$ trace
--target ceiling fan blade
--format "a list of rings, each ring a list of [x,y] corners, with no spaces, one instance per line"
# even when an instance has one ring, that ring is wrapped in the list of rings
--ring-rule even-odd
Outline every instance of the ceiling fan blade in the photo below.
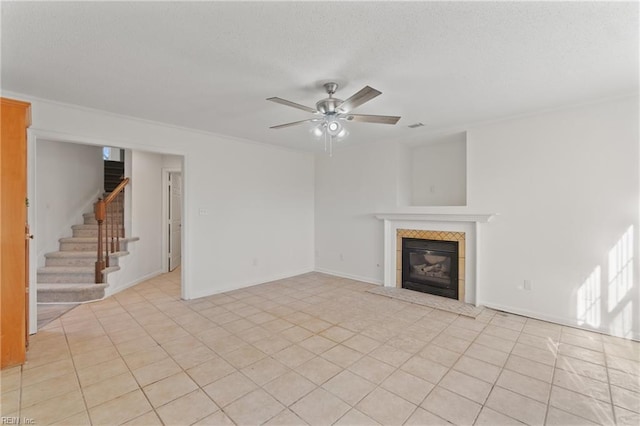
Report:
[[[307,122],[321,121],[321,119],[317,118],[313,118],[311,119],[303,120],[274,126],[269,127],[272,129],[277,129],[284,128],[301,124]]]
[[[336,107],[339,111],[345,113],[350,111],[376,97],[381,94],[381,92],[366,85],[365,87],[344,101]]]
[[[317,111],[316,110],[306,106],[290,101],[277,97],[272,97],[270,98],[265,99],[269,101],[270,101],[295,108],[299,109],[312,113],[317,113]]]
[[[394,125],[398,122],[401,117],[399,116],[389,116],[373,115],[353,114],[349,114],[345,117],[348,121],[361,122],[371,123],[388,124]]]

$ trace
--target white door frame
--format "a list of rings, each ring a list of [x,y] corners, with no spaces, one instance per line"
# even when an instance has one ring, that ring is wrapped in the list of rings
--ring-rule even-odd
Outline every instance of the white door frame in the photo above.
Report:
[[[162,237],[161,241],[162,247],[162,269],[164,272],[168,272],[169,264],[169,251],[170,251],[168,234],[169,224],[169,208],[170,198],[168,194],[169,180],[169,173],[182,173],[182,168],[176,167],[167,167],[162,169]],[[182,214],[184,214],[184,200],[183,198],[181,204]],[[183,247],[183,236],[182,234],[181,239],[181,244]],[[183,190],[184,188],[184,180],[183,182]],[[185,191],[181,191],[182,194]]]

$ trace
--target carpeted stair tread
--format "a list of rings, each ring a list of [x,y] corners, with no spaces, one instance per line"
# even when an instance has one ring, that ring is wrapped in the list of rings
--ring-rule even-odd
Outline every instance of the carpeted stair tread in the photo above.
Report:
[[[45,290],[50,289],[63,292],[67,292],[76,291],[80,289],[101,288],[105,288],[110,285],[107,283],[99,284],[93,283],[38,283],[38,290]]]
[[[97,224],[90,224],[86,225],[72,225],[72,237],[97,237],[99,230]],[[103,237],[108,237],[114,232],[116,228],[122,230],[121,226],[117,227],[105,226],[101,230]]]
[[[79,273],[90,272],[94,269],[90,266],[46,266],[38,268],[38,273]]]
[[[97,236],[95,237],[64,237],[59,239],[59,242],[78,243],[94,243],[98,240]],[[140,237],[121,237],[119,242],[129,242],[138,241]]]
[[[80,258],[78,257],[87,258],[91,258],[95,259],[97,256],[96,252],[84,251],[59,251],[55,252],[45,253],[45,258]],[[120,257],[128,255],[130,253],[127,251],[119,251],[121,252],[110,253],[108,257]]]
[[[38,273],[56,273],[63,274],[86,273],[91,273],[95,272],[94,266],[46,266],[38,268]],[[104,269],[105,272],[111,272],[121,269],[117,266],[112,266]]]

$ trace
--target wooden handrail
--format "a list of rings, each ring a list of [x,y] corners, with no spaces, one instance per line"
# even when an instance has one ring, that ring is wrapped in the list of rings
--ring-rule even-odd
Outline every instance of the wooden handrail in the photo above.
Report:
[[[124,187],[129,183],[130,179],[128,178],[124,178],[118,185],[104,200],[105,204],[110,204],[117,195],[124,190]]]
[[[125,177],[110,194],[104,199],[99,199],[94,205],[94,213],[98,225],[97,258],[95,265],[95,283],[104,283],[104,275],[103,270],[109,266],[109,254],[119,252],[120,250],[120,238],[124,236],[124,189],[131,179]],[[104,226],[104,240],[103,242],[103,222]]]

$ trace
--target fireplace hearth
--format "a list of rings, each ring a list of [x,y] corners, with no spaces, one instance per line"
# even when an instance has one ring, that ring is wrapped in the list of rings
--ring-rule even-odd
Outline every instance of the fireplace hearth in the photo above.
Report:
[[[459,249],[457,241],[446,241],[410,238],[402,238],[402,287],[408,289],[455,299],[458,299],[458,253]]]

